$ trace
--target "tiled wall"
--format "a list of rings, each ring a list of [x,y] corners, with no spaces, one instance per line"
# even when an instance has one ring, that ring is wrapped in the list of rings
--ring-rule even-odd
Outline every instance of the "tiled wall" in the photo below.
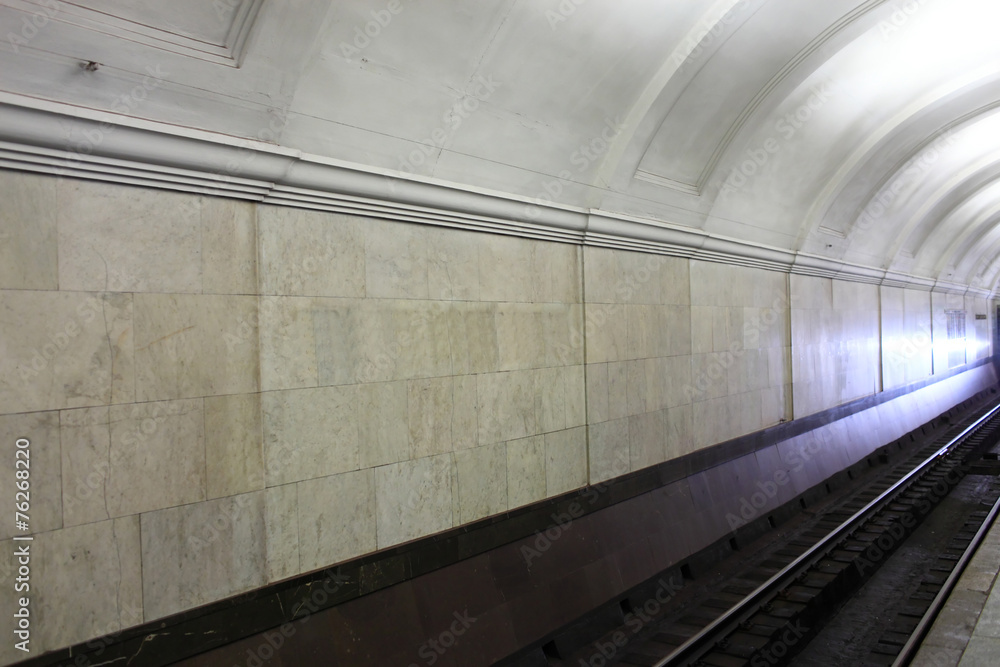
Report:
[[[878,392],[881,388],[879,290],[878,286],[791,274],[790,279],[792,353],[792,376],[794,416],[800,418]]]
[[[37,535],[36,651],[68,645],[582,487],[587,483],[585,396],[582,332],[581,248],[118,186],[3,173],[2,341],[0,437],[7,443],[24,436],[32,441],[32,529]],[[13,499],[12,456],[0,489]],[[3,611],[13,611],[12,592],[4,586]],[[10,547],[10,521],[0,531]]]
[[[590,482],[596,483],[688,453],[693,448],[693,422],[691,406],[684,390],[691,382],[691,312],[689,262],[682,259],[613,250],[584,248],[586,310],[584,339],[586,344],[587,410],[589,429]]]
[[[65,646],[580,488],[872,392],[879,381],[879,288],[688,260],[404,224],[136,188],[2,172],[0,187],[0,442],[32,440],[32,494],[34,651]],[[902,333],[924,322],[918,313],[928,297],[884,293],[881,301],[901,305]],[[0,526],[0,576],[10,577],[13,526]],[[0,494],[13,499],[13,456],[1,463]],[[13,587],[2,587],[0,614],[13,614]],[[916,362],[892,381],[909,382],[925,369]],[[20,658],[8,643],[0,645],[0,663]]]
[[[883,389],[888,390],[927,378],[932,374],[932,361],[931,293],[888,287],[881,287],[881,313],[882,367]]]
[[[789,301],[786,275],[752,268],[700,262],[691,262],[692,313],[692,384],[690,393],[693,404],[695,445],[698,449],[764,428],[792,418],[791,365],[791,343],[788,320]]]

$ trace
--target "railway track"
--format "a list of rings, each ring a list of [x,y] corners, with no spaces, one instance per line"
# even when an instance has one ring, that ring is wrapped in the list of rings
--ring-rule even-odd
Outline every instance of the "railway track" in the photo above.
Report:
[[[766,550],[763,557],[695,600],[688,600],[677,614],[666,612],[621,644],[613,632],[563,660],[549,660],[550,665],[665,667],[692,665],[719,667],[790,665],[794,655],[814,638],[832,612],[869,580],[965,477],[972,463],[1000,439],[1000,402],[942,430],[909,455],[839,501],[829,504],[810,521],[789,532],[786,540]],[[980,536],[998,512],[998,506],[975,507],[961,522],[956,535],[900,609],[889,613],[892,619],[865,665],[906,665]],[[990,506],[1000,497],[1000,482],[990,485]]]

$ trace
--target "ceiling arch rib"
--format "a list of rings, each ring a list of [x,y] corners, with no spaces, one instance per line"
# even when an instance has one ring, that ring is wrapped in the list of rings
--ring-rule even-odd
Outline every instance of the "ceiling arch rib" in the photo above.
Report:
[[[801,250],[823,253],[814,231],[833,230],[849,241],[843,249],[843,259],[859,253],[872,258],[872,249],[878,248],[879,265],[890,266],[907,235],[894,232],[887,233],[878,224],[895,217],[905,225],[915,217],[922,218],[913,202],[920,202],[926,209],[928,191],[939,187],[923,180],[940,166],[940,173],[955,181],[956,174],[964,174],[957,182],[970,178],[984,167],[980,163],[970,170],[969,162],[976,163],[977,158],[967,150],[950,162],[943,156],[964,127],[990,117],[997,105],[995,99],[1000,93],[1000,80],[971,90],[965,95],[935,106],[909,119],[870,151],[866,159],[860,161],[853,173],[830,198],[817,224],[802,230],[799,241]]]
[[[947,83],[909,103],[866,137],[837,169],[817,196],[806,214],[800,233],[800,244],[818,228],[824,212],[829,209],[836,198],[845,188],[855,174],[879,152],[880,147],[898,133],[902,133],[910,121],[937,105],[946,105],[948,101],[968,89],[978,88],[984,81],[991,85],[1000,78],[1000,61],[979,71],[968,74],[964,79]],[[935,137],[925,144],[924,149],[937,150]],[[937,136],[944,136],[950,128],[946,129]]]
[[[988,197],[982,210],[965,212],[964,207],[936,228],[934,237],[926,242],[925,262],[938,255],[930,273],[936,277],[953,279],[958,272],[958,265],[964,260],[970,260],[974,263],[979,257],[974,254],[970,255],[993,230],[992,226],[1000,213],[1000,202],[995,191],[985,193]],[[971,202],[969,208],[976,208]]]
[[[901,227],[894,230],[896,234],[886,254],[889,268],[909,271],[914,263],[916,251],[924,238],[933,230],[935,222],[949,215],[971,196],[1000,177],[1000,151],[996,151],[973,164],[969,165],[937,184],[925,184],[917,183],[919,192],[923,193],[922,197],[915,201],[915,205],[899,209],[897,215],[902,222]]]
[[[638,170],[638,166],[669,110],[683,93],[686,86],[700,71],[701,67],[752,14],[754,7],[762,4],[763,0],[715,0],[685,35],[651,79],[629,111],[623,124],[625,130],[618,135],[606,154],[596,177],[596,182],[620,190],[627,190]],[[692,186],[678,183],[675,189],[691,194],[697,194]]]
[[[787,0],[780,0],[743,12],[746,17],[725,44],[702,63],[695,76],[686,81],[683,96],[666,96],[649,112],[655,115],[655,133],[643,137],[643,151],[633,151],[632,177],[668,188],[698,195],[704,194],[722,158],[747,126],[752,126],[755,119],[765,115],[833,52],[848,45],[856,34],[870,28],[877,18],[871,11],[884,4],[885,0],[842,0],[809,6]]]

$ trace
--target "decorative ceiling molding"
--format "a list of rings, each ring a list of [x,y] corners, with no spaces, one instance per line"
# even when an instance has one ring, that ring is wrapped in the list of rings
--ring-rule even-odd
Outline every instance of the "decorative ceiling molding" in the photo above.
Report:
[[[146,46],[232,67],[239,67],[245,45],[264,0],[216,0],[211,4],[213,16],[218,19],[219,30],[197,34],[195,30],[188,33],[164,21],[162,17],[141,17],[141,9],[135,6],[131,15],[127,12],[128,7],[116,7],[111,2],[103,10],[78,1],[66,0],[53,4],[52,0],[2,0],[1,4],[34,16],[42,12],[53,20],[65,25],[141,44]],[[176,1],[160,6],[161,11],[184,12],[186,3]],[[113,8],[119,13],[110,13]]]
[[[747,104],[724,134],[694,183],[684,182],[640,169],[635,172],[634,178],[682,192],[701,196],[723,157],[732,145],[736,138],[768,97],[808,59],[827,44],[842,31],[881,5],[885,4],[888,0],[867,0],[824,30],[797,53],[777,72],[773,75]],[[654,140],[646,150],[656,145]]]
[[[610,212],[546,204],[516,196],[427,179],[419,179],[301,153],[279,146],[5,94],[0,95],[0,168],[186,192],[198,195],[227,197],[263,203],[599,247],[625,249],[849,281],[988,297],[989,291],[716,235],[671,223]]]

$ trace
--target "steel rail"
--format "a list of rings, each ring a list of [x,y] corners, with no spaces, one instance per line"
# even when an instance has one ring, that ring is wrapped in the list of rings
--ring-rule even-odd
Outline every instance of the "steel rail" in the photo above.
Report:
[[[963,573],[988,533],[1000,511],[1000,498],[994,504],[990,512],[940,590],[936,596],[892,665],[892,667],[903,667],[909,664],[917,652],[922,642]]]
[[[827,551],[851,533],[871,515],[880,510],[887,499],[900,493],[914,478],[921,475],[940,458],[960,445],[1000,412],[1000,402],[994,407],[881,494],[861,509],[794,561],[777,573],[714,621],[653,666],[666,667],[698,658],[703,650],[720,639],[721,630],[726,629],[726,634],[758,611],[783,587],[786,580],[825,556]]]

